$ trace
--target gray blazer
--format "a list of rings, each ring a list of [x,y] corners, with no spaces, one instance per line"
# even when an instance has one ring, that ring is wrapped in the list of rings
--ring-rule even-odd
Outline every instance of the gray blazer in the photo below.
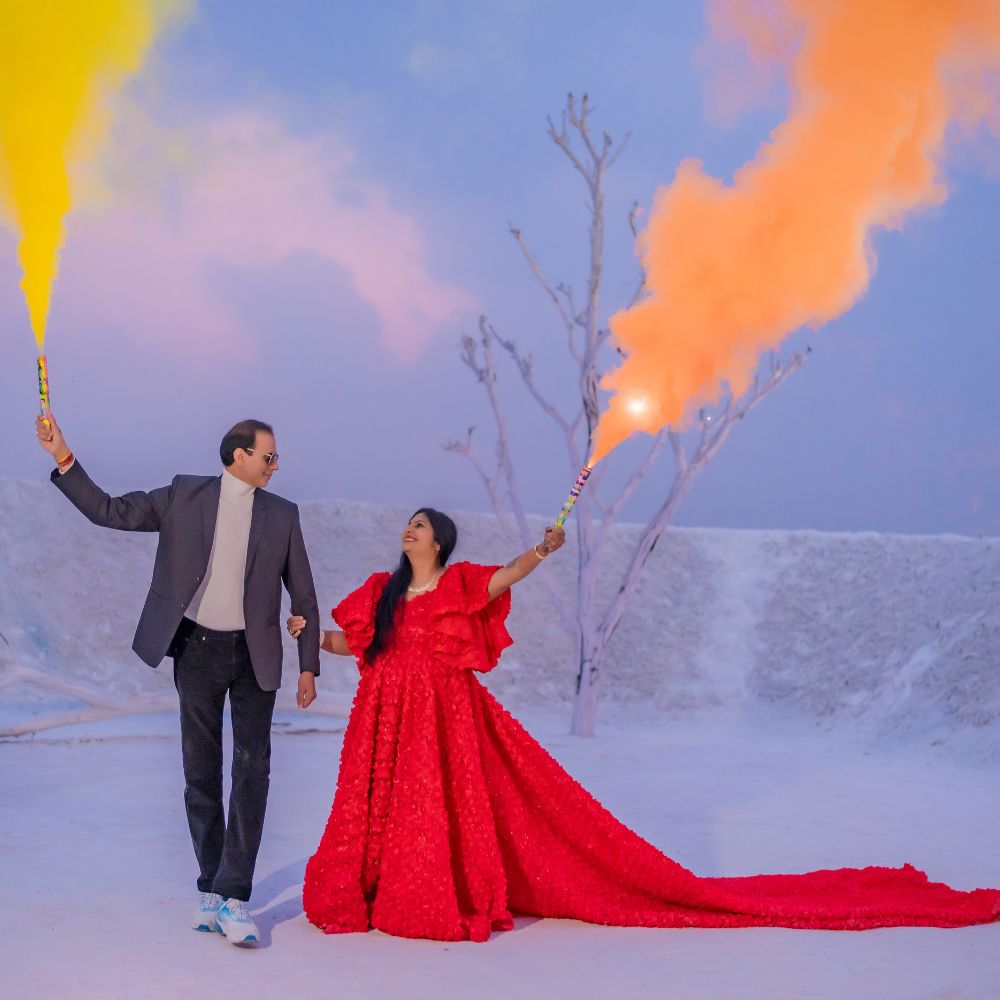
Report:
[[[131,648],[148,665],[155,668],[167,654],[185,612],[207,569],[215,531],[222,477],[177,475],[167,487],[113,498],[94,484],[78,461],[64,474],[52,472],[52,482],[95,525],[121,530],[159,533],[152,581]],[[319,675],[319,618],[314,583],[302,535],[297,505],[262,489],[255,490],[248,546],[244,598],[246,636],[255,676],[262,690],[273,691],[280,687],[282,666],[281,583],[290,594],[292,613],[304,616],[308,623],[298,639],[299,669]]]

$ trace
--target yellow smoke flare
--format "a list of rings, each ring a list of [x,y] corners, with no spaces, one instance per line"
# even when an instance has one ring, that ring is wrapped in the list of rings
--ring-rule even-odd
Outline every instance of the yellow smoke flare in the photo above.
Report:
[[[0,0],[0,200],[20,235],[18,253],[24,276],[22,283],[32,328],[41,354],[44,343],[53,281],[65,236],[64,219],[71,206],[70,161],[96,147],[107,126],[101,100],[140,68],[160,23],[182,5],[151,0]]]
[[[751,57],[764,60],[789,53],[790,113],[729,186],[707,175],[697,161],[682,162],[671,186],[658,192],[648,226],[638,239],[649,295],[635,307],[612,316],[611,329],[626,358],[601,384],[615,393],[598,427],[592,464],[637,429],[655,433],[665,425],[680,426],[695,407],[716,402],[726,386],[739,395],[750,385],[761,354],[802,326],[818,327],[848,310],[867,289],[876,260],[870,239],[873,227],[897,227],[912,210],[941,203],[947,195],[937,171],[948,127],[995,115],[1000,54],[1000,4],[993,0],[742,0],[714,0],[711,13],[716,31],[746,41]]]

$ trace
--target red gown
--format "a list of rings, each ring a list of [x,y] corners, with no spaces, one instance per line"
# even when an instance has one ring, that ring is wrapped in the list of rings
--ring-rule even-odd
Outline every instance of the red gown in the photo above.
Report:
[[[492,931],[512,928],[511,912],[621,926],[688,927],[773,926],[856,930],[901,925],[952,927],[1000,920],[1000,891],[980,889],[966,893],[935,882],[910,865],[729,878],[701,878],[677,864],[614,818],[545,751],[480,683],[473,672],[491,670],[511,641],[504,624],[510,608],[510,591],[490,602],[486,586],[496,568],[458,562],[447,569],[434,589],[404,604],[391,646],[362,674],[345,735],[335,799],[321,843],[306,867],[303,898],[308,920],[329,933],[379,930],[404,937],[485,941]],[[358,659],[372,638],[375,604],[390,574],[377,572],[332,613]]]

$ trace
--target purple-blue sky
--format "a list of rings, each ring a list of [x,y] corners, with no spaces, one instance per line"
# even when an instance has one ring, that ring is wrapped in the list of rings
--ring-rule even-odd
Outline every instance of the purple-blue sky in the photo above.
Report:
[[[482,311],[537,359],[539,380],[565,399],[573,380],[555,317],[507,233],[508,221],[519,225],[550,277],[583,287],[586,240],[583,188],[545,133],[547,114],[559,114],[567,91],[590,92],[597,127],[633,140],[609,177],[605,304],[609,313],[626,303],[638,271],[625,218],[632,200],[646,206],[683,157],[696,156],[724,179],[753,154],[784,113],[781,91],[770,91],[738,114],[721,115],[702,9],[696,4],[543,2],[243,3],[210,1],[159,46],[149,70],[121,99],[115,132],[98,166],[79,180],[85,206],[73,214],[55,292],[48,344],[54,409],[83,464],[108,489],[150,488],[181,472],[215,472],[218,438],[235,419],[253,415],[274,422],[283,464],[272,488],[295,500],[331,497],[482,510],[486,501],[470,468],[440,447],[475,423],[488,456],[491,427],[484,400],[459,360],[458,341]],[[791,346],[812,345],[809,364],[739,427],[687,498],[679,524],[1000,534],[1000,344],[994,307],[1000,204],[997,158],[967,144],[953,146],[941,169],[951,191],[947,202],[874,239],[880,262],[871,289],[855,309],[822,330],[795,336]],[[50,467],[33,440],[34,348],[18,283],[14,235],[0,230],[0,417],[8,446],[3,475],[40,479]],[[509,374],[504,390],[527,507],[554,514],[573,478],[556,435]],[[666,463],[653,473],[625,513],[638,519],[653,509],[669,475]]]

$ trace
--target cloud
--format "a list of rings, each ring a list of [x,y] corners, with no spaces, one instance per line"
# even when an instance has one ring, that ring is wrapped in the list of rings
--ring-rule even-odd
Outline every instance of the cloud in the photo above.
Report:
[[[519,54],[533,22],[549,5],[523,0],[481,0],[475,5],[434,2],[419,3],[415,9],[412,27],[415,37],[404,58],[404,65],[408,73],[423,84],[445,90],[472,85],[486,75],[495,81],[499,78],[513,83],[524,72]]]
[[[289,133],[274,116],[244,110],[172,131],[148,126],[131,130],[128,148],[119,147],[110,164],[100,207],[71,216],[62,272],[55,289],[54,322],[58,327],[109,328],[175,355],[177,347],[197,347],[205,355],[253,349],[244,323],[212,280],[222,265],[267,272],[297,253],[312,253],[339,266],[379,319],[379,342],[399,360],[414,360],[434,338],[471,313],[476,304],[470,293],[432,274],[428,241],[418,218],[397,206],[390,190],[363,176],[351,146],[322,137],[304,139]],[[85,178],[93,196],[94,177]]]

